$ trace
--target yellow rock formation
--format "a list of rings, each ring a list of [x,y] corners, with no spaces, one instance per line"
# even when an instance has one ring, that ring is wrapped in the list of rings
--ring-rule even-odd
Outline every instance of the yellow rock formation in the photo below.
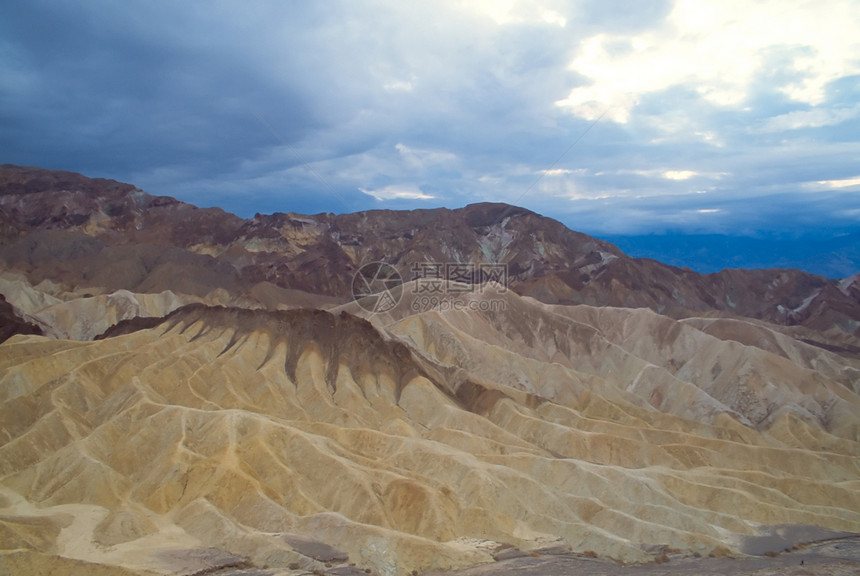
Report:
[[[172,574],[236,561],[288,571],[322,565],[300,543],[334,546],[358,565],[383,575],[452,569],[493,560],[488,550],[496,543],[531,550],[554,544],[630,562],[650,560],[649,544],[705,554],[727,548],[737,552],[737,539],[776,524],[808,524],[836,530],[860,531],[860,399],[856,392],[859,362],[805,343],[768,325],[709,319],[673,320],[645,310],[549,306],[508,293],[503,311],[483,312],[470,309],[410,313],[407,303],[370,323],[348,313],[307,310],[272,312],[192,306],[184,308],[154,327],[96,341],[75,341],[16,335],[0,348],[0,569],[84,573],[98,563],[132,573]]]

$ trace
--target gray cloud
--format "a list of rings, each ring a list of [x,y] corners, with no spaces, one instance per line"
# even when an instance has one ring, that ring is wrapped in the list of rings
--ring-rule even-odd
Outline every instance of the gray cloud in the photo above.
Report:
[[[641,3],[573,2],[515,3],[510,11],[499,11],[499,3],[397,3],[380,0],[371,2],[217,4],[9,3],[0,8],[0,147],[5,153],[0,161],[73,170],[132,182],[155,194],[168,194],[202,205],[219,205],[244,216],[277,210],[307,212],[462,205],[483,200],[518,202],[590,233],[683,229],[702,231],[773,229],[787,225],[826,226],[835,219],[858,226],[857,187],[837,192],[818,182],[858,177],[857,80],[837,69],[824,86],[825,99],[815,103],[798,101],[781,89],[794,81],[797,53],[769,47],[770,78],[745,77],[727,88],[745,94],[739,102],[722,104],[701,90],[714,79],[707,74],[684,82],[658,67],[649,73],[662,82],[618,101],[632,103],[625,123],[612,110],[560,160],[553,175],[534,182],[589,126],[592,120],[557,104],[578,88],[593,90],[604,81],[572,66],[598,33],[615,39],[606,45],[614,64],[631,57],[640,38],[656,42],[671,29],[672,2]],[[672,58],[671,45],[658,48]]]

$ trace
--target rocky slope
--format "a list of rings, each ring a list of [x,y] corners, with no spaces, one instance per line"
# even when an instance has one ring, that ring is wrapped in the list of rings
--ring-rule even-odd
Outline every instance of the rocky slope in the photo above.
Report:
[[[649,560],[649,550],[675,549],[688,554],[737,554],[747,538],[772,525],[801,524],[841,531],[860,530],[860,398],[856,390],[859,364],[758,325],[759,346],[719,338],[710,319],[678,321],[643,310],[549,306],[508,292],[504,312],[430,310],[401,316],[408,304],[368,322],[345,311],[298,310],[276,312],[196,305],[179,309],[166,318],[115,330],[113,336],[90,343],[19,335],[0,346],[2,520],[8,547],[137,570],[176,574],[164,551],[196,567],[195,551],[213,548],[226,558],[297,573],[325,567],[296,542],[334,545],[332,568],[352,562],[382,574],[456,568],[489,561],[505,547],[532,550],[553,546],[628,562]]]
[[[38,326],[20,317],[13,306],[6,300],[4,295],[0,293],[0,342],[4,341],[15,334],[41,334],[42,332]]]

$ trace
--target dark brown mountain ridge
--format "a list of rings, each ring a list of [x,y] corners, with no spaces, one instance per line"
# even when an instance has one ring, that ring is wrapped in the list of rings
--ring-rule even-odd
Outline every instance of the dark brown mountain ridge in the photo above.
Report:
[[[652,261],[628,257],[612,244],[570,230],[561,223],[525,209],[504,204],[481,203],[454,210],[443,208],[407,211],[378,210],[340,215],[279,213],[244,219],[216,208],[201,209],[168,197],[152,196],[128,184],[67,172],[3,165],[0,169],[0,260],[5,268],[23,273],[33,285],[48,279],[70,290],[156,292],[167,290],[202,297],[218,288],[270,308],[273,302],[253,296],[262,286],[313,293],[348,300],[353,274],[365,263],[382,260],[395,266],[408,281],[417,262],[506,264],[511,290],[547,303],[649,308],[676,318],[714,314],[754,318],[781,325],[797,325],[823,332],[832,329],[855,336],[860,335],[860,286],[855,277],[837,282],[796,270],[726,270],[713,274],[701,274]]]

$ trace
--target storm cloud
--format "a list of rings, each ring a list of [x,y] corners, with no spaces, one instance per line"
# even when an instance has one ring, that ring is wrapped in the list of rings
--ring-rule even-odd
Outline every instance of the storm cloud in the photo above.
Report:
[[[5,3],[0,10],[0,161],[74,171],[131,182],[154,194],[170,195],[202,206],[217,205],[246,217],[262,211],[343,212],[377,208],[456,207],[479,201],[515,202],[592,234],[635,234],[668,230],[727,234],[860,225],[860,44],[860,5],[855,1],[792,2],[692,1],[657,2],[449,1],[427,3],[367,2],[287,2]]]

